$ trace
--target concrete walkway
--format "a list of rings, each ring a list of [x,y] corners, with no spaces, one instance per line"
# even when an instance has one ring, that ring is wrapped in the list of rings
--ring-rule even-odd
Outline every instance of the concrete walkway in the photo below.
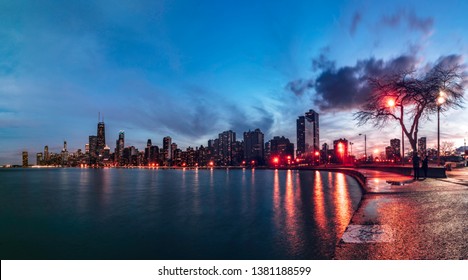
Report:
[[[335,259],[468,259],[468,167],[447,172],[448,178],[444,179],[428,179],[413,181],[411,177],[372,170],[360,170],[367,178],[367,191],[352,219],[336,248]]]

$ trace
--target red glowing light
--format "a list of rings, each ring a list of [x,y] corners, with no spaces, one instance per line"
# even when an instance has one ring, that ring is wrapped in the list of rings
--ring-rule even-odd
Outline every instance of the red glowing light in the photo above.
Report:
[[[279,158],[278,157],[274,157],[276,158],[273,158],[273,162],[276,164],[280,163],[279,162]]]

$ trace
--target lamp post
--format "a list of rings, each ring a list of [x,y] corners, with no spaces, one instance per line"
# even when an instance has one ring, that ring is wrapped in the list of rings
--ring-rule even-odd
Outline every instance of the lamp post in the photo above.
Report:
[[[367,149],[366,138],[366,134],[364,134],[365,145],[365,162],[367,162]],[[363,134],[359,134],[359,136],[362,136]]]
[[[440,166],[440,111],[441,107],[445,101],[445,93],[442,91],[440,91],[436,103],[437,101],[437,150],[438,162],[438,166]]]

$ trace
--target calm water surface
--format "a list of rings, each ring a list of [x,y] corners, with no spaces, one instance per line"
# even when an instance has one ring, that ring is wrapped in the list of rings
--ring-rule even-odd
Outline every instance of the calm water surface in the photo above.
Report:
[[[360,200],[362,193],[358,184],[352,177],[339,173],[311,171],[263,170],[157,170],[135,169],[9,169],[0,171],[0,259],[328,259],[333,256],[335,244],[339,240]]]

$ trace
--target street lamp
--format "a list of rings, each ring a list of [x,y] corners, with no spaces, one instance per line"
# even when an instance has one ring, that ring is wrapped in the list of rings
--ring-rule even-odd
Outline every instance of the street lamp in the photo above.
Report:
[[[438,166],[440,166],[440,111],[441,107],[445,102],[445,94],[442,90],[441,92],[440,90],[439,95],[436,101],[437,105],[437,119],[438,117],[437,124],[437,150],[438,162]]]
[[[367,149],[366,138],[366,134],[364,134],[365,145],[365,162],[367,162]],[[359,136],[362,136],[363,134],[359,134]]]

